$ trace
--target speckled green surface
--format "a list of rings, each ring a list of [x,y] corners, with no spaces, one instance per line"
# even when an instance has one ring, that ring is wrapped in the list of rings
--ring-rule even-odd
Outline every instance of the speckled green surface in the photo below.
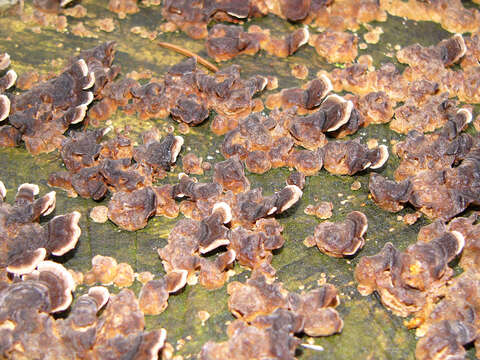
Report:
[[[424,217],[412,226],[406,226],[396,217],[415,211],[408,207],[397,215],[381,211],[368,197],[368,172],[352,177],[330,175],[323,169],[317,176],[307,178],[304,195],[299,204],[278,218],[284,227],[285,246],[274,254],[273,265],[286,289],[293,291],[307,290],[317,286],[317,281],[324,277],[338,288],[341,294],[341,304],[338,309],[345,323],[342,334],[316,339],[314,343],[324,347],[323,353],[299,348],[298,359],[414,359],[415,335],[403,326],[402,319],[394,316],[381,305],[375,296],[361,297],[356,289],[352,272],[360,257],[378,252],[388,240],[402,249],[414,242],[419,228],[429,222]],[[81,1],[88,10],[87,19],[68,18],[69,28],[81,20],[99,38],[81,38],[65,32],[42,28],[40,34],[33,31],[35,25],[22,23],[17,15],[6,12],[0,18],[0,50],[8,52],[12,59],[12,66],[19,74],[34,69],[42,73],[58,70],[69,58],[80,50],[90,48],[106,40],[118,40],[116,63],[122,66],[122,76],[131,71],[150,70],[159,77],[170,65],[182,60],[182,56],[159,47],[155,43],[131,33],[129,28],[140,25],[154,31],[163,22],[159,7],[140,7],[140,12],[120,20],[106,9],[106,1]],[[91,266],[90,259],[97,254],[112,256],[119,261],[131,264],[136,272],[149,271],[159,276],[164,272],[155,249],[165,245],[168,234],[178,219],[152,218],[145,229],[135,232],[120,231],[113,223],[98,224],[89,220],[88,213],[93,206],[107,203],[108,198],[100,203],[80,198],[68,198],[61,189],[57,193],[57,208],[53,215],[78,210],[82,215],[81,223],[82,235],[76,249],[59,260],[74,270],[87,271]],[[176,346],[178,339],[185,339],[185,345],[175,353],[187,359],[196,357],[203,343],[211,339],[219,341],[226,339],[226,323],[234,319],[227,307],[226,287],[211,291],[197,285],[188,287],[169,299],[168,309],[160,316],[146,316],[147,328],[165,327],[168,332],[168,341]],[[301,241],[311,233],[319,220],[304,214],[304,207],[316,201],[331,201],[334,206],[332,221],[341,219],[352,210],[361,210],[367,215],[369,222],[366,245],[354,259],[335,259],[322,254],[315,248],[306,248]],[[300,85],[313,78],[318,70],[333,68],[318,56],[313,48],[306,46],[288,59],[279,59],[262,52],[256,56],[242,56],[221,64],[222,67],[234,63],[241,65],[244,76],[258,74],[278,76],[280,88]],[[17,186],[26,181],[40,184],[41,194],[50,190],[46,183],[49,174],[64,168],[57,152],[34,157],[21,147],[13,149],[0,149],[0,177],[9,191],[7,198],[12,201]],[[375,66],[394,59],[386,55],[394,53],[393,47],[398,44],[402,46],[416,42],[431,46],[449,34],[433,23],[416,23],[389,16],[387,23],[378,23],[384,30],[380,43],[361,50],[360,54],[372,54]],[[183,154],[190,150],[206,158],[213,157],[212,163],[223,159],[217,151],[223,138],[212,134],[208,121],[185,135]],[[247,174],[253,187],[262,186],[267,195],[282,187],[290,171],[284,168],[273,170],[263,175]],[[144,121],[118,112],[111,119],[116,127],[130,124],[134,136],[153,125],[163,129],[165,125],[177,126],[170,118]],[[354,137],[373,138],[391,147],[390,140],[403,138],[384,125],[374,125],[359,131]],[[204,41],[193,41],[180,32],[157,35],[157,40],[179,44],[205,57]],[[291,30],[294,26],[273,16],[251,21],[278,34]],[[111,33],[95,31],[94,20],[106,17],[114,17],[117,30]],[[307,80],[301,81],[289,75],[292,63],[306,64],[310,72]],[[380,172],[390,177],[399,161],[392,155],[387,164]],[[250,275],[248,270],[235,266],[236,275],[231,280],[243,281]],[[197,314],[199,310],[206,310],[211,316],[203,326]],[[181,170],[181,160],[179,164],[164,182],[172,182]],[[357,192],[349,189],[355,179],[363,184]],[[135,282],[133,289],[138,292],[141,284]],[[203,178],[209,179],[213,172],[207,171]],[[84,293],[86,288],[80,287],[76,293]],[[25,10],[28,14],[31,9],[28,3]],[[470,359],[474,357],[473,350],[469,350]],[[361,28],[358,33],[363,34],[366,29]],[[51,60],[61,60],[52,65]]]

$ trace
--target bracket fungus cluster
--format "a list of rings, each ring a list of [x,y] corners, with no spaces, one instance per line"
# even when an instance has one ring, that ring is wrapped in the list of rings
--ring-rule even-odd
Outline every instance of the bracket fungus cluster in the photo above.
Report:
[[[283,38],[278,38],[271,36],[269,30],[265,30],[255,25],[251,26],[246,33],[241,26],[217,24],[210,29],[206,43],[207,54],[217,62],[229,60],[240,54],[254,55],[261,49],[273,55],[280,57],[286,57],[291,55],[308,42],[309,38],[309,31],[305,28],[297,29]]]
[[[190,58],[173,66],[167,71],[162,79],[153,80],[147,84],[141,85],[134,79],[127,77],[106,85],[101,92],[102,100],[92,107],[89,116],[97,120],[106,120],[120,105],[127,114],[137,113],[141,119],[157,118],[171,115],[174,120],[192,126],[198,125],[207,119],[212,109],[221,117],[229,119],[247,115],[254,109],[260,110],[264,106],[252,97],[264,89],[267,83],[267,79],[258,75],[245,80],[240,77],[240,67],[235,64],[212,75],[208,75],[197,67],[196,58]]]
[[[200,1],[193,3],[186,1],[175,1],[171,0],[165,2],[161,12],[171,25],[171,29],[179,28],[195,39],[207,38],[207,25],[213,20],[219,20],[236,23],[249,18],[264,16],[270,13],[293,22],[300,22],[318,28],[331,28],[335,30],[357,30],[360,24],[376,20],[381,21],[386,21],[386,14],[378,1],[370,0],[349,0],[333,1],[329,0],[315,1],[291,1],[283,0],[279,1],[265,0],[225,1]]]
[[[110,41],[78,53],[60,73],[18,79],[7,53],[0,53],[0,146],[15,147],[22,141],[32,155],[58,150],[67,171],[51,173],[47,184],[65,189],[70,195],[101,201],[111,195],[102,220],[108,218],[122,229],[132,231],[143,229],[154,214],[174,218],[181,212],[185,216],[174,224],[163,247],[156,250],[166,274],[136,273],[131,265],[108,256],[94,255],[91,269],[83,275],[45,258],[64,255],[75,247],[81,234],[78,212],[53,217],[41,225],[39,220],[55,209],[55,192],[36,199],[40,189],[35,184],[21,184],[13,204],[5,202],[6,188],[0,181],[0,358],[131,359],[156,360],[166,341],[166,329],[146,331],[144,315],[158,315],[166,310],[170,296],[197,282],[208,290],[225,286],[236,264],[252,272],[247,281],[227,283],[228,309],[236,319],[228,324],[228,339],[222,342],[207,341],[198,355],[199,359],[294,359],[301,336],[327,336],[341,332],[344,324],[336,308],[340,301],[336,287],[327,283],[299,294],[285,290],[277,280],[272,256],[285,245],[284,218],[302,196],[307,176],[316,176],[323,167],[330,174],[352,176],[383,167],[389,156],[388,147],[373,139],[364,145],[362,128],[377,123],[380,135],[387,127],[396,133],[390,144],[400,160],[392,181],[377,173],[370,174],[369,191],[374,202],[385,211],[398,212],[408,203],[418,211],[396,219],[412,225],[423,213],[434,222],[420,229],[416,243],[407,247],[387,242],[379,253],[359,259],[354,275],[361,295],[376,293],[384,306],[396,315],[410,318],[404,323],[419,336],[415,355],[418,360],[464,359],[470,343],[480,352],[480,225],[476,224],[477,213],[468,218],[455,217],[473,205],[480,205],[480,137],[470,134],[474,106],[480,102],[480,11],[453,0],[145,0],[110,0],[107,7],[121,18],[156,5],[165,22],[152,32],[141,26],[129,30],[152,40],[161,32],[180,29],[193,39],[205,39],[205,52],[217,62],[229,61],[242,54],[290,57],[306,44],[335,68],[309,77],[317,61],[307,67],[303,58],[289,67],[294,77],[310,80],[299,87],[290,87],[259,97],[263,91],[278,88],[278,78],[258,75],[241,78],[239,64],[220,69],[187,50],[165,42],[155,44],[190,56],[161,74],[140,70],[118,78],[120,67],[115,64],[115,41]],[[140,145],[129,134],[130,125],[109,138],[103,138],[113,128],[67,132],[70,126],[88,120],[86,125],[117,124],[111,117],[119,109],[148,128],[147,120],[170,117],[179,124],[181,134],[211,118],[210,131],[224,137],[219,151],[226,160],[206,164],[197,149],[188,148],[178,180],[160,182],[175,165],[185,140],[170,129],[163,139],[156,127],[144,133]],[[367,46],[356,33],[362,24],[369,32],[362,37],[370,45],[383,30],[367,23],[387,21],[387,14],[420,21],[435,21],[453,34],[435,45],[393,46],[399,67],[388,61],[375,69],[372,55],[359,55]],[[329,256],[348,259],[364,247],[368,221],[361,211],[353,211],[337,222],[323,221],[303,243]],[[85,17],[87,9],[79,5],[64,10],[70,0],[33,0],[36,11],[21,18],[67,30],[67,17]],[[283,188],[269,190],[254,186],[259,177],[246,178],[245,169],[259,175],[279,166],[294,169]],[[276,30],[246,23],[251,19],[271,15],[288,21],[286,37],[278,37]],[[333,203],[322,202],[306,207],[305,213],[324,219],[332,217]],[[70,29],[73,36],[90,33],[82,21]],[[79,284],[90,288],[73,300],[73,293]],[[189,175],[202,175],[212,169],[211,180],[199,180]],[[453,259],[465,272],[455,277]],[[122,289],[115,296],[100,284]],[[142,283],[137,297],[129,287],[135,288],[135,279]],[[96,19],[95,24],[106,23],[115,28],[112,19]],[[213,73],[204,72],[197,63],[207,65]],[[17,80],[19,93],[10,91]],[[361,189],[357,179],[350,189]],[[188,136],[206,130],[200,126]]]
[[[298,294],[285,290],[280,283],[270,283],[261,275],[255,275],[245,283],[233,282],[229,284],[227,290],[230,296],[228,303],[229,309],[237,319],[228,326],[227,333],[230,340],[220,343],[208,342],[203,346],[200,358],[206,360],[222,359],[227,356],[233,359],[261,359],[265,358],[288,359],[294,359],[295,351],[301,340],[295,335],[303,332],[310,336],[327,336],[340,332],[343,327],[343,322],[335,308],[340,303],[336,288],[332,285],[327,284],[303,294]]]
[[[478,216],[475,214],[467,218],[459,217],[446,224],[442,220],[437,220],[419,230],[417,243],[409,246],[404,252],[398,251],[391,243],[387,243],[381,252],[373,256],[367,256],[361,259],[355,270],[355,277],[358,282],[358,289],[363,296],[375,291],[379,293],[382,303],[398,316],[412,316],[405,324],[410,328],[416,328],[416,335],[420,338],[417,344],[415,355],[418,360],[448,359],[453,358],[464,359],[466,355],[465,347],[472,342],[478,349],[479,309],[480,280],[478,266],[480,259],[478,249],[478,237],[480,225],[474,224]],[[453,278],[454,271],[448,265],[456,256],[460,257],[459,265],[465,272]]]
[[[12,68],[4,73],[0,78],[0,121],[5,120],[8,116],[10,112],[10,108],[11,104],[10,100],[8,96],[4,95],[5,90],[9,89],[14,85],[17,78],[16,72]],[[2,72],[10,66],[10,57],[8,53],[0,53],[0,71]]]
[[[24,275],[21,280],[11,283],[2,283],[0,294],[0,308],[2,328],[2,339],[0,350],[2,357],[13,358],[40,358],[52,356],[67,359],[90,358],[119,358],[127,353],[131,359],[153,360],[158,358],[158,353],[164,345],[166,338],[166,329],[144,331],[145,321],[134,293],[126,288],[116,295],[110,295],[105,287],[91,287],[86,294],[79,297],[73,306],[71,293],[74,289],[74,281],[70,274],[62,265],[48,261],[40,263],[35,271],[28,275]],[[52,314],[71,308],[67,318],[54,318]],[[104,308],[102,315],[97,314]]]
[[[197,276],[200,283],[207,288],[216,288],[222,286],[228,278],[227,272],[235,260],[240,264],[271,278],[275,276],[275,270],[271,265],[272,251],[283,246],[282,227],[272,216],[285,212],[300,199],[302,192],[296,185],[290,185],[268,197],[264,197],[260,188],[250,190],[248,182],[246,188],[235,185],[234,178],[243,185],[242,178],[246,180],[243,171],[243,166],[237,159],[228,159],[215,170],[215,183],[200,183],[184,174],[181,175],[180,182],[172,188],[174,196],[188,198],[180,204],[181,211],[190,219],[180,220],[169,234],[167,246],[157,250],[167,272],[187,270],[190,283]],[[227,252],[222,252],[213,260],[205,255],[224,247]]]
[[[389,180],[378,174],[371,174],[369,188],[375,202],[385,210],[396,212],[402,209],[404,204],[408,202],[430,218],[448,220],[461,213],[471,204],[477,204],[479,199],[477,179],[479,155],[478,141],[474,139],[474,143],[466,154],[462,155],[458,166],[451,167],[455,156],[454,151],[450,160],[445,156],[442,160],[448,163],[444,168],[440,160],[435,163],[432,159],[430,163],[431,169],[420,171],[399,182]],[[452,148],[462,151],[462,147],[458,147],[454,142]],[[406,167],[400,167],[400,171],[404,171]],[[402,173],[398,171],[397,176],[401,177]],[[434,164],[439,167],[435,169]]]
[[[54,173],[49,176],[49,185],[64,188],[72,194],[78,194],[83,197],[98,200],[102,199],[109,189],[114,193],[110,201],[108,215],[111,220],[123,228],[129,230],[136,230],[146,226],[148,218],[155,214],[175,217],[178,213],[178,208],[171,196],[171,185],[151,186],[154,180],[165,176],[165,174],[175,162],[183,144],[183,138],[179,136],[168,135],[161,140],[159,130],[154,128],[143,134],[144,145],[134,146],[128,137],[120,133],[112,140],[100,142],[109,128],[77,133],[63,142],[60,153],[68,171]]]
[[[357,131],[358,120],[357,113],[353,108],[352,102],[335,95],[330,95],[325,99],[316,112],[304,117],[294,115],[292,109],[281,111],[275,110],[267,117],[254,113],[244,119],[240,120],[238,127],[226,134],[221,150],[222,154],[228,158],[237,156],[244,161],[248,170],[254,173],[263,173],[273,168],[286,166],[293,167],[299,172],[308,176],[315,175],[323,167],[332,174],[351,175],[369,168],[374,169],[382,167],[389,157],[387,146],[383,145],[370,149],[357,140],[339,141],[328,141],[325,134],[332,131],[346,131],[352,123]],[[295,148],[295,143],[307,149],[304,150]]]
[[[34,199],[39,192],[38,186],[33,184],[21,184],[16,195],[15,203],[11,205],[4,201],[6,190],[4,184],[0,182],[0,243],[2,244],[0,254],[0,267],[11,273],[20,275],[29,273],[49,255],[61,256],[74,248],[80,236],[81,231],[78,225],[81,213],[75,212],[65,215],[54,216],[44,227],[39,224],[40,217],[51,214],[55,208],[55,192],[51,192],[40,198]]]
[[[18,145],[20,139],[24,141],[27,148],[32,154],[38,154],[44,152],[49,152],[59,148],[62,141],[65,137],[63,135],[70,125],[81,122],[85,117],[88,105],[92,102],[94,95],[89,89],[94,85],[95,79],[94,73],[90,72],[84,59],[79,59],[66,68],[61,74],[54,78],[36,85],[29,90],[18,95],[10,95],[10,110],[8,118],[9,125],[0,126],[0,143],[4,146],[13,146]]]
[[[420,240],[410,246],[403,252],[396,249],[393,244],[387,243],[379,254],[363,257],[355,269],[355,277],[358,283],[359,292],[363,295],[368,295],[375,291],[379,294],[383,304],[394,313],[404,317],[421,311],[428,303],[436,300],[436,290],[446,284],[453,274],[453,270],[448,265],[463,249],[465,242],[464,236],[457,231],[447,231],[432,239]]]

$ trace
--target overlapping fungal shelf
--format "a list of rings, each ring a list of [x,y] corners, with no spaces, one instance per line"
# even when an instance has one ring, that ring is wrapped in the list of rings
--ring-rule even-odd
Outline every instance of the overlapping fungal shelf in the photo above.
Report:
[[[435,360],[479,358],[480,295],[478,206],[480,202],[479,102],[480,18],[479,1],[441,0],[141,0],[80,1],[37,0],[0,7],[0,207],[0,359],[56,358],[61,359],[271,359],[402,359]]]

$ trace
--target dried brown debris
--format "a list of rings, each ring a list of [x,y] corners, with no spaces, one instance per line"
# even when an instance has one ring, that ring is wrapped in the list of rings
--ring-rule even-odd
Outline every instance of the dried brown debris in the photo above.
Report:
[[[24,274],[29,273],[42,261],[51,254],[57,256],[63,255],[75,247],[81,233],[78,223],[80,218],[80,213],[75,212],[65,215],[54,216],[44,227],[39,224],[40,217],[50,214],[55,209],[55,192],[51,192],[40,198],[34,199],[39,192],[38,186],[33,184],[23,184],[19,186],[14,204],[11,205],[3,201],[6,194],[5,186],[0,181],[0,228],[2,248],[0,255],[0,267],[14,274]]]
[[[230,283],[227,290],[230,295],[229,302],[229,309],[238,319],[231,323],[227,330],[229,341],[219,343],[208,342],[203,346],[200,359],[220,359],[226,356],[236,359],[261,359],[265,358],[294,359],[295,350],[301,340],[294,335],[303,332],[311,336],[328,336],[341,331],[343,326],[343,322],[335,308],[339,303],[337,292],[333,285],[327,284],[303,294],[290,293],[284,289],[280,283],[268,283],[262,275],[250,278],[245,284],[237,282]]]
[[[368,221],[366,216],[362,213],[358,211],[354,211],[349,213],[343,222],[335,223],[328,221],[323,222],[316,226],[313,236],[309,236],[304,242],[309,247],[316,245],[320,251],[330,256],[339,257],[352,256],[362,248],[365,243],[364,235],[368,227]]]
[[[358,54],[357,46],[358,42],[358,37],[354,34],[346,32],[327,30],[318,34],[311,34],[308,44],[314,47],[318,55],[326,59],[330,63],[349,63],[354,61]]]
[[[355,269],[355,277],[358,282],[358,290],[364,296],[376,291],[380,296],[382,303],[394,313],[403,317],[420,312],[439,297],[438,291],[453,276],[453,270],[448,265],[463,249],[465,242],[464,236],[457,231],[446,231],[427,241],[420,240],[410,246],[403,252],[398,251],[391,243],[387,243],[379,254],[363,257]]]

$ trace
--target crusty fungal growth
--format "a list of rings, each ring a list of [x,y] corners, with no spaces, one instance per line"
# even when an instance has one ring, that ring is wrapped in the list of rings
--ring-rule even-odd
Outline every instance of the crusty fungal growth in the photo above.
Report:
[[[17,78],[17,74],[14,70],[10,69],[4,75],[0,77],[0,121],[3,121],[9,116],[11,108],[11,101],[8,96],[3,94],[4,92],[15,84]],[[19,141],[19,137],[16,130],[9,125],[4,125],[0,127],[0,146],[15,146]],[[0,71],[6,70],[10,64],[10,56],[6,53],[0,53]]]
[[[324,145],[327,141],[324,133],[329,132],[336,131],[349,122],[353,109],[353,103],[337,95],[329,95],[320,106],[316,112],[304,117],[296,117],[290,122],[288,130],[296,143],[308,149],[314,150]]]
[[[54,216],[43,228],[38,222],[40,217],[50,214],[55,209],[55,192],[51,192],[40,198],[34,199],[39,192],[38,186],[33,184],[21,184],[18,189],[15,202],[12,206],[4,201],[0,202],[0,222],[2,250],[0,254],[0,266],[15,274],[27,274],[34,270],[39,263],[51,254],[58,256],[63,255],[75,247],[81,233],[79,225],[80,213],[75,212],[65,215]],[[1,183],[2,193],[2,200],[6,194],[5,187]]]
[[[68,308],[72,301],[72,293],[75,289],[75,283],[71,274],[60,264],[50,261],[42,261],[37,265],[36,269],[30,273],[23,276],[24,281],[34,280],[46,284],[49,290],[48,294],[50,303],[50,306],[47,312],[52,313],[62,311]]]
[[[234,193],[238,193],[246,191],[250,189],[250,183],[244,174],[244,170],[243,165],[240,161],[238,157],[233,157],[222,162],[216,163],[214,167],[214,181],[221,185],[224,189],[233,191]]]
[[[97,255],[92,258],[92,268],[85,274],[84,279],[85,283],[89,285],[96,283],[107,285],[112,284],[117,274],[118,269],[118,265],[117,261],[113,258],[100,255]]]
[[[109,129],[104,129],[75,133],[63,143],[60,153],[68,171],[50,174],[49,185],[63,188],[73,195],[78,194],[83,197],[91,197],[96,200],[102,199],[109,190],[115,193],[109,203],[108,217],[119,226],[132,231],[146,226],[148,218],[155,214],[170,217],[177,217],[179,209],[174,200],[171,185],[151,186],[152,182],[156,179],[164,177],[166,172],[174,165],[183,144],[183,138],[179,136],[168,135],[161,140],[158,130],[154,128],[144,134],[144,144],[133,147],[129,138],[122,134],[118,134],[113,140],[99,142]]]
[[[362,257],[355,270],[355,277],[358,282],[358,290],[364,296],[376,291],[380,296],[382,303],[394,313],[403,317],[420,312],[428,305],[429,301],[435,300],[436,295],[435,290],[441,288],[453,276],[453,270],[447,265],[462,251],[465,241],[463,235],[455,230],[451,232],[444,232],[430,241],[426,242],[420,241],[410,246],[403,252],[398,251],[391,243],[387,243],[378,255]]]
[[[310,336],[328,336],[341,331],[343,326],[343,322],[335,308],[339,303],[337,292],[334,286],[327,284],[302,295],[287,292],[280,283],[268,284],[262,275],[250,279],[244,284],[237,282],[229,283],[227,290],[230,296],[229,301],[229,309],[238,319],[231,323],[227,330],[229,341],[218,343],[210,341],[205,344],[200,355],[200,359],[221,359],[221,356],[228,356],[234,359],[261,359],[265,358],[288,359],[294,359],[295,350],[301,341],[294,335],[303,332]]]
[[[411,176],[415,175],[424,170],[437,170],[448,169],[454,164],[460,162],[470,150],[474,144],[474,140],[472,136],[461,131],[472,121],[472,115],[470,111],[466,109],[460,109],[444,126],[441,130],[425,135],[420,132],[413,130],[408,133],[405,140],[396,144],[395,151],[397,155],[401,158],[401,162],[395,172],[395,180],[400,181],[406,179]]]
[[[133,14],[139,11],[138,5],[137,4],[137,0],[109,0],[108,8],[111,11],[118,14],[118,17],[122,19],[126,17],[127,14]]]
[[[365,121],[365,126],[372,124],[388,123],[392,118],[394,114],[393,108],[394,104],[390,98],[384,91],[380,91],[376,92],[371,92],[355,100],[355,107],[363,117]]]
[[[182,211],[188,219],[180,220],[169,234],[167,246],[158,250],[167,273],[177,270],[187,270],[189,280],[193,281],[198,275],[198,282],[208,288],[217,288],[223,285],[228,277],[227,271],[236,259],[242,265],[247,267],[270,278],[274,278],[275,270],[271,265],[272,251],[283,246],[284,240],[281,234],[283,229],[277,221],[271,217],[286,211],[299,201],[303,192],[295,185],[290,185],[268,197],[262,196],[262,189],[247,190],[236,194],[231,190],[222,191],[222,187],[217,183],[197,183],[195,179],[181,173],[179,183],[172,188],[175,197],[188,197],[187,201],[182,202]],[[219,255],[215,258],[208,256],[214,250]],[[221,248],[226,248],[226,252],[220,252]]]
[[[327,219],[331,217],[332,215],[333,204],[330,202],[323,201],[313,205],[309,205],[304,209],[305,214],[309,215],[313,215],[321,219]]]
[[[84,119],[87,108],[95,96],[88,89],[92,87],[95,79],[94,74],[90,72],[85,61],[81,59],[71,65],[57,77],[37,85],[25,92],[12,97],[9,122],[17,131],[17,135],[21,137],[30,153],[37,154],[43,152],[50,152],[59,147],[64,138],[63,133],[68,129],[69,125],[79,123]]]
[[[134,231],[145,227],[149,218],[155,214],[156,210],[156,194],[152,187],[147,187],[129,192],[120,191],[114,194],[111,199],[108,206],[108,216],[110,220],[125,230]]]
[[[473,32],[477,30],[480,16],[477,9],[471,8],[466,8],[460,0],[447,1],[449,0],[425,1],[420,1],[410,0],[406,1],[398,0],[393,0],[383,4],[383,8],[392,15],[404,17],[417,21],[433,21],[438,23],[445,29],[453,33]]]
[[[223,189],[221,185],[216,182],[206,183],[199,183],[196,178],[190,177],[186,175],[181,173],[179,176],[179,182],[173,186],[172,193],[173,197],[182,198],[186,198],[190,200],[195,201],[202,199],[207,199],[213,197],[219,196],[222,192]]]
[[[218,62],[228,60],[238,55],[243,54],[253,55],[260,50],[260,44],[257,36],[243,31],[243,27],[231,25],[216,24],[209,30],[206,45],[208,55]]]
[[[476,139],[469,152],[463,156],[463,159],[458,166],[437,170],[426,170],[398,183],[386,179],[379,175],[371,175],[369,187],[374,200],[382,207],[390,211],[397,211],[401,209],[403,203],[409,202],[430,218],[448,220],[465,210],[471,204],[476,204],[480,201],[477,189],[477,177],[479,157],[479,151]]]
[[[186,174],[203,175],[204,171],[202,167],[203,158],[201,157],[197,157],[197,155],[192,152],[190,152],[183,156],[182,159],[183,170]]]
[[[72,0],[34,0],[33,3],[36,9],[46,13],[57,13],[63,8],[70,3],[71,3]]]
[[[368,149],[367,145],[363,145],[356,139],[354,140],[329,142],[322,148],[323,152],[323,165],[327,171],[334,174],[343,175],[352,175],[368,168],[377,169],[383,166],[388,159],[389,155],[388,149],[385,145],[381,145],[373,149]]]
[[[305,185],[305,175],[302,173],[298,171],[293,171],[289,176],[286,181],[287,185],[296,185],[302,191]]]
[[[416,130],[420,132],[430,132],[443,126],[451,117],[455,116],[458,110],[455,105],[456,105],[455,101],[448,99],[449,95],[448,93],[442,93],[442,94],[431,96],[423,104],[419,106],[412,97],[409,97],[402,106],[397,107],[395,110],[395,117],[390,123],[391,129],[402,134],[407,134],[409,131]]]
[[[241,193],[237,195],[236,200],[232,208],[234,215],[233,223],[239,223],[243,225],[253,224],[261,218],[275,214],[279,214],[287,210],[298,202],[302,195],[302,191],[295,185],[288,185],[280,191],[275,193],[271,196],[265,197],[262,194],[262,189],[258,188]]]
[[[283,89],[280,93],[267,96],[266,104],[267,108],[272,109],[277,108],[289,108],[295,106],[297,106],[299,110],[310,110],[320,105],[322,101],[328,94],[332,90],[332,86],[331,82],[327,76],[323,75],[318,78],[313,80],[306,84],[305,84],[303,88],[295,88]]]
[[[465,54],[467,49],[463,38],[461,34],[457,34],[450,38],[443,40],[437,45],[425,48],[418,44],[411,45],[402,49],[397,52],[397,57],[400,62],[412,65],[424,64],[430,62],[438,63],[444,66],[448,66],[452,65],[462,58]]]
[[[248,30],[248,34],[254,37],[259,43],[261,49],[264,50],[270,54],[279,57],[287,57],[294,54],[301,46],[307,44],[310,35],[308,29],[309,28],[300,28],[282,38],[277,38],[270,35],[270,29],[263,29],[256,25],[251,25]]]
[[[278,309],[271,314],[263,315],[259,316],[250,324],[241,320],[237,320],[229,324],[227,331],[229,337],[228,341],[217,343],[210,341],[203,345],[199,359],[206,360],[219,360],[227,356],[232,359],[260,359],[264,358],[287,359],[294,359],[295,350],[301,341],[293,335],[302,331],[302,318],[286,310]]]
[[[335,223],[328,221],[323,222],[316,226],[313,236],[308,237],[304,242],[309,246],[317,246],[319,250],[328,255],[335,257],[342,257],[354,255],[357,251],[363,247],[365,241],[363,237],[368,227],[368,221],[365,215],[357,210],[349,213],[343,222]]]
[[[162,16],[175,28],[179,28],[194,39],[201,39],[207,37],[207,26],[211,19],[219,17],[220,19],[235,22],[239,19],[243,19],[251,16],[260,15],[260,9],[254,5],[252,1],[216,2],[210,3],[203,1],[196,3],[192,3],[189,1],[180,1],[168,0],[163,3],[162,12]]]
[[[409,180],[405,180],[397,183],[397,182],[389,180],[378,174],[372,173],[370,176],[369,188],[375,202],[383,209],[393,212],[399,212],[403,207],[403,203],[406,203],[410,198],[412,190],[412,185]]]
[[[319,34],[311,34],[308,44],[314,47],[318,55],[326,59],[330,63],[349,63],[354,61],[358,54],[357,44],[358,46],[358,37],[354,34],[345,32],[328,30],[328,29]]]
[[[89,288],[88,294],[80,296],[70,310],[67,317],[56,319],[49,314],[67,309],[71,304],[72,278],[68,279],[69,273],[62,265],[49,262],[40,263],[38,270],[14,283],[4,283],[0,291],[0,311],[5,339],[0,350],[2,357],[24,358],[47,357],[54,353],[61,358],[69,359],[92,358],[98,359],[113,358],[120,358],[126,354],[132,359],[156,360],[166,338],[165,328],[148,332],[144,331],[145,321],[134,293],[129,290],[124,290],[117,294],[111,296],[106,288],[98,286]],[[104,307],[101,317],[97,313]]]
[[[431,325],[427,334],[418,341],[415,353],[416,358],[419,360],[428,360],[438,358],[439,354],[443,358],[456,358],[460,359],[465,358],[466,354],[464,346],[476,339],[476,328],[468,323],[458,320],[445,320]]]
[[[187,279],[188,271],[184,270],[174,270],[161,279],[148,281],[142,288],[139,295],[139,305],[142,312],[146,315],[157,315],[163,312],[168,305],[169,294],[177,292],[186,285]]]
[[[200,256],[200,240],[207,235],[207,224],[202,221],[197,221],[189,219],[185,219],[178,222],[168,237],[168,243],[165,247],[158,250],[159,255],[163,262],[167,274],[173,271],[182,270],[187,272],[189,277],[195,276],[196,271],[199,270],[199,277],[200,283],[209,288],[216,288],[222,286],[227,279],[227,275],[226,271],[229,266],[235,259],[235,253],[232,251],[228,251],[219,255],[213,262],[205,257]],[[223,235],[219,235],[225,239],[214,240],[211,249],[215,246],[222,246],[229,243],[228,239]]]

